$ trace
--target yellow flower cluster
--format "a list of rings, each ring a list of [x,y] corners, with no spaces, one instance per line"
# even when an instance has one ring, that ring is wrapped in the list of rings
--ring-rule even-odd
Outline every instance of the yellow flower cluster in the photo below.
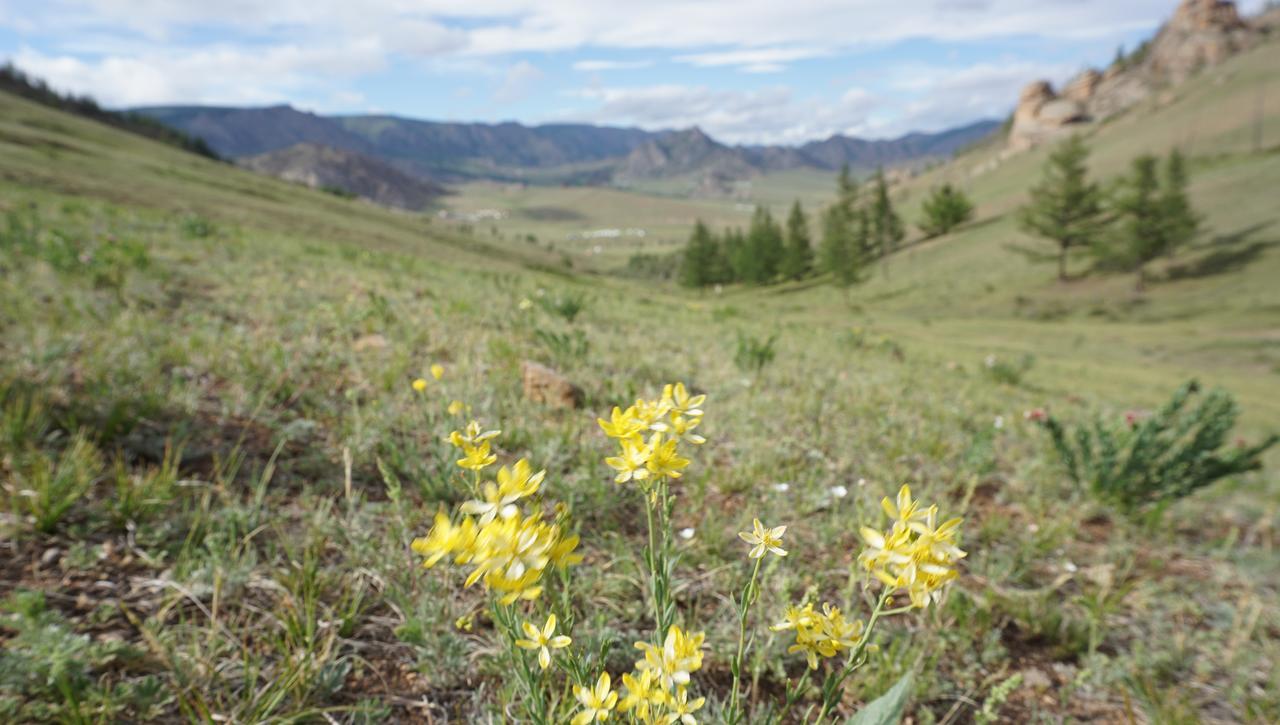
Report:
[[[789,653],[805,653],[810,669],[817,669],[820,658],[833,658],[843,652],[856,648],[864,630],[864,623],[859,620],[849,622],[839,608],[825,602],[821,613],[815,611],[812,602],[801,608],[788,606],[783,621],[770,627],[771,631],[785,631],[790,630],[795,632],[795,643],[788,649]]]
[[[661,397],[654,400],[639,399],[624,411],[615,405],[610,420],[597,419],[605,434],[619,442],[619,455],[607,458],[605,463],[616,471],[615,482],[620,483],[635,481],[645,485],[661,479],[675,479],[681,477],[681,470],[691,462],[679,454],[679,443],[685,442],[700,446],[706,440],[695,431],[704,415],[700,407],[705,401],[706,395],[690,395],[683,383],[665,386]]]
[[[936,504],[924,509],[912,498],[909,486],[903,485],[894,501],[887,497],[882,500],[882,507],[893,522],[890,529],[884,532],[864,526],[860,532],[868,547],[859,555],[859,562],[891,591],[906,590],[912,606],[922,608],[940,599],[943,587],[958,575],[954,565],[967,554],[956,546],[961,519],[957,517],[937,525],[938,510]]]
[[[575,552],[580,539],[575,535],[566,536],[560,524],[544,522],[540,507],[525,514],[518,504],[539,492],[546,471],[534,473],[526,460],[520,459],[511,468],[501,467],[495,480],[477,484],[477,498],[465,502],[459,507],[457,523],[442,510],[436,514],[434,524],[427,536],[413,540],[411,549],[423,557],[424,568],[430,568],[446,557],[452,557],[453,564],[474,566],[466,580],[466,587],[482,581],[487,589],[496,593],[504,605],[520,599],[535,599],[542,593],[541,578],[548,566],[566,566],[582,560]],[[479,476],[482,470],[496,461],[489,442],[500,431],[484,431],[478,422],[472,421],[465,431],[454,431],[449,439],[466,454],[457,464]]]
[[[630,713],[635,720],[646,725],[672,725],[678,722],[684,725],[696,725],[695,712],[705,705],[705,697],[690,698],[688,691],[691,674],[702,668],[705,635],[701,633],[686,633],[672,624],[661,647],[645,642],[636,642],[635,646],[645,654],[637,661],[633,672],[621,677],[627,694],[619,699],[618,693],[611,691],[609,674],[603,673],[593,688],[575,686],[574,692],[583,708],[573,719],[574,725],[585,725],[590,722],[607,720],[612,710]]]

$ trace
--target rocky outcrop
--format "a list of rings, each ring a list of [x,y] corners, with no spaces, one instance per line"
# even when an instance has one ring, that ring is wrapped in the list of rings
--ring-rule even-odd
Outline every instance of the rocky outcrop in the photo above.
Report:
[[[1025,87],[1020,96],[1019,102],[1014,114],[1010,135],[1010,145],[1015,148],[1028,148],[1062,135],[1089,118],[1083,102],[1067,97],[1057,95],[1048,81],[1036,81]]]
[[[296,144],[285,149],[238,160],[240,165],[251,170],[308,186],[357,196],[384,206],[417,211],[429,206],[447,190],[439,185],[405,173],[379,159],[353,152],[314,144]]]
[[[1214,65],[1251,46],[1266,29],[1263,19],[1251,24],[1241,18],[1234,3],[1224,0],[1182,0],[1172,16],[1152,39],[1128,57],[1119,60],[1103,72],[1088,68],[1066,84],[1058,96],[1047,81],[1037,81],[1024,88],[1015,112],[1009,140],[1010,148],[1025,149],[1055,138],[1090,121],[1102,120],[1128,109],[1152,95],[1156,90],[1181,83],[1203,68]]]

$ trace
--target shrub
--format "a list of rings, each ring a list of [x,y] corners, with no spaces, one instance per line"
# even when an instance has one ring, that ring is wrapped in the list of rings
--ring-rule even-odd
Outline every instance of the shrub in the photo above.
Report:
[[[737,347],[734,359],[735,364],[741,371],[757,374],[774,360],[776,356],[775,344],[777,339],[777,335],[771,335],[766,340],[739,333],[737,339]]]
[[[577,291],[576,293],[566,293],[554,296],[547,295],[538,298],[538,304],[547,312],[561,317],[571,324],[586,307],[586,295]]]
[[[1042,421],[1071,479],[1080,485],[1088,485],[1093,493],[1130,513],[1150,506],[1159,509],[1222,478],[1261,468],[1260,455],[1280,439],[1275,433],[1253,447],[1242,443],[1224,450],[1224,443],[1238,416],[1238,408],[1232,396],[1218,388],[1207,393],[1193,409],[1187,404],[1200,389],[1194,380],[1183,385],[1163,408],[1144,418],[1130,412],[1118,421],[1097,420],[1069,431],[1055,418],[1047,415]]]
[[[1026,354],[1016,361],[1002,359],[990,354],[984,361],[983,369],[988,377],[995,382],[1015,386],[1021,384],[1024,377],[1034,365],[1035,359],[1032,355]]]

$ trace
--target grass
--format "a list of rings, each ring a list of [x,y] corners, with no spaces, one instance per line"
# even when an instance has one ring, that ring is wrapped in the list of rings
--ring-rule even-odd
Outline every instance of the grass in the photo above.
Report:
[[[966,722],[980,712],[1017,723],[1091,719],[1270,723],[1280,719],[1280,489],[1274,452],[1261,473],[1229,479],[1173,506],[1160,527],[1142,525],[1091,499],[1059,469],[1041,430],[1023,420],[1025,409],[1048,406],[1063,419],[1160,404],[1187,376],[1225,387],[1240,399],[1249,438],[1280,426],[1275,184],[1280,155],[1245,153],[1228,111],[1251,98],[1249,74],[1274,66],[1275,47],[1242,57],[1180,89],[1177,100],[1095,131],[1100,174],[1121,169],[1128,156],[1198,129],[1192,198],[1210,216],[1204,246],[1171,264],[1144,299],[1132,299],[1126,279],[1090,278],[1066,284],[1003,248],[1024,242],[1007,216],[1038,166],[1042,151],[1007,159],[970,183],[979,221],[958,233],[908,249],[847,298],[824,284],[690,295],[563,268],[557,253],[251,175],[0,95],[0,712],[9,721],[498,721],[519,696],[504,678],[493,621],[455,627],[484,597],[439,570],[423,572],[409,549],[439,507],[454,507],[452,450],[440,439],[463,421],[443,412],[453,398],[504,432],[497,452],[503,464],[524,456],[548,470],[545,496],[573,510],[586,562],[573,571],[576,647],[613,647],[605,658],[612,673],[630,663],[629,645],[650,627],[639,548],[644,537],[643,503],[613,483],[602,458],[613,453],[594,418],[681,379],[707,395],[708,440],[675,492],[680,566],[674,583],[679,619],[708,633],[706,669],[694,676],[706,722],[720,722],[737,633],[737,609],[726,597],[750,572],[737,534],[756,516],[788,525],[786,560],[770,560],[757,610],[762,625],[807,592],[837,601],[850,592],[861,524],[878,525],[880,497],[909,481],[919,496],[965,517],[966,567],[946,601],[924,615],[889,619],[880,648],[844,694],[843,716],[915,671],[910,711],[915,722]],[[524,401],[519,374],[525,358],[553,364],[584,390],[585,410],[557,410]],[[760,631],[746,660],[756,693],[775,692],[798,673],[783,636]],[[528,188],[519,193],[523,208],[628,208],[642,196],[598,191]],[[651,201],[628,212],[640,223],[673,208],[672,230],[710,202]],[[937,178],[979,163],[992,149],[915,180],[903,192],[905,209]],[[1013,379],[983,373],[987,355],[1035,362]],[[741,340],[772,341],[743,370],[734,364]],[[415,394],[409,385],[437,361],[445,377]],[[1210,100],[1225,112],[1192,122]]]

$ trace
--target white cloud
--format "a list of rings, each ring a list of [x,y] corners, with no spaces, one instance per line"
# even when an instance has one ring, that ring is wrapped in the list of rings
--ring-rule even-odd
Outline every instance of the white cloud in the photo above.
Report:
[[[595,109],[586,113],[566,114],[575,120],[634,125],[649,129],[699,127],[718,140],[730,143],[797,143],[838,133],[857,134],[863,131],[880,100],[862,89],[850,89],[835,102],[809,98],[796,98],[792,90],[784,85],[748,91],[718,90],[707,87],[676,84],[660,84],[640,87],[596,87],[578,91],[576,95],[596,103]]]
[[[523,99],[530,91],[532,86],[542,79],[545,74],[530,62],[522,60],[509,67],[501,83],[493,95],[494,100],[500,103],[511,103]]]
[[[577,71],[588,72],[596,72],[616,70],[628,70],[648,68],[652,66],[653,62],[649,60],[626,61],[614,60],[593,59],[591,60],[581,60],[573,63],[572,68]]]
[[[747,49],[689,54],[676,56],[676,61],[700,67],[713,67],[734,66],[746,72],[764,73],[782,71],[788,62],[815,58],[829,55],[830,51],[817,48],[751,48]]]

